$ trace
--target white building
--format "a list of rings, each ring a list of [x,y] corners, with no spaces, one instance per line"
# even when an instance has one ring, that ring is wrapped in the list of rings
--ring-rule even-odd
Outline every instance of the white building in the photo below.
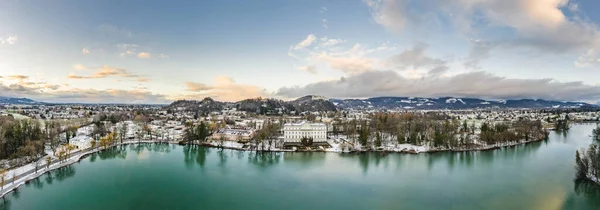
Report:
[[[284,124],[283,132],[284,134],[284,142],[300,142],[303,137],[313,138],[313,142],[325,142],[327,137],[327,126],[322,123],[308,123],[305,121],[298,123],[288,123]]]

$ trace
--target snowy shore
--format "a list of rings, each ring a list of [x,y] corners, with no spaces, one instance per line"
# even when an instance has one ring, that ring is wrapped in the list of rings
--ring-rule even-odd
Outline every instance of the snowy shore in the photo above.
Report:
[[[13,181],[11,177],[7,177],[6,182],[1,191],[0,198],[7,194],[29,181],[39,177],[47,172],[77,163],[80,159],[96,152],[104,150],[104,148],[98,147],[91,150],[83,150],[77,151],[78,153],[61,162],[59,162],[52,164],[48,167],[44,164],[39,167],[37,172],[29,172],[35,169],[35,163],[31,163],[26,165],[6,172],[7,175],[19,177]],[[111,148],[115,146],[132,144],[143,143],[171,143],[173,144],[177,142],[154,141],[142,140],[140,141],[134,140],[133,140],[115,144],[108,147],[105,149]]]

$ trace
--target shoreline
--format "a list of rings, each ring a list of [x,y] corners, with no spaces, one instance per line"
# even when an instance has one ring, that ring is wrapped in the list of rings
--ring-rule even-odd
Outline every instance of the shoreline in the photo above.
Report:
[[[279,149],[277,150],[256,150],[241,148],[226,146],[219,146],[204,142],[190,144],[210,148],[216,148],[243,151],[279,152],[321,152],[326,153],[330,152],[337,153],[378,153],[386,152],[387,153],[408,154],[417,155],[423,153],[457,152],[467,152],[488,151],[497,149],[508,148],[521,145],[526,145],[530,143],[543,141],[546,139],[541,139],[537,140],[534,140],[522,142],[518,142],[506,145],[497,145],[480,148],[466,149],[434,149],[418,152],[406,150],[375,150],[353,151],[344,152],[338,151],[316,150],[305,150],[299,151]],[[47,168],[43,166],[38,172],[34,172],[27,175],[12,182],[7,182],[1,191],[0,198],[14,191],[31,180],[38,178],[42,175],[57,169],[72,165],[89,156],[92,154],[111,148],[118,146],[133,144],[150,143],[156,143],[175,144],[185,146],[188,144],[179,144],[179,141],[164,141],[142,140],[140,141],[127,141],[122,143],[118,143],[105,148],[98,147],[73,156],[61,163],[56,163]],[[600,183],[589,180],[591,181],[600,185]]]
[[[415,154],[428,153],[451,152],[468,152],[487,151],[518,146],[521,145],[526,145],[532,143],[545,141],[547,139],[543,138],[542,139],[532,140],[528,141],[516,142],[504,145],[495,145],[479,147],[475,148],[457,149],[430,149],[423,151],[399,150],[371,150],[373,149],[365,150],[357,150],[344,152],[342,151],[313,150],[292,150],[288,149],[268,150],[267,149],[263,150],[248,149],[228,146],[220,146],[212,144],[208,142],[197,143],[193,143],[193,145],[197,145],[205,147],[214,148],[228,149],[242,151],[251,151],[274,152],[320,152],[343,153],[356,153],[379,152],[383,152],[405,154]],[[184,146],[188,144],[179,144]],[[411,146],[418,147],[420,146],[412,145]]]
[[[81,154],[74,155],[63,162],[59,162],[51,165],[47,168],[42,166],[37,172],[30,173],[18,179],[16,179],[14,183],[12,182],[6,181],[6,183],[1,191],[0,198],[4,198],[4,196],[14,191],[31,180],[38,178],[43,175],[54,170],[69,166],[79,162],[81,160],[95,153],[100,152],[106,149],[112,148],[117,146],[133,144],[144,143],[165,143],[172,144],[175,142],[156,141],[152,141],[145,140],[141,141],[127,141],[122,143],[118,143],[105,148],[98,147],[94,149],[82,152]]]

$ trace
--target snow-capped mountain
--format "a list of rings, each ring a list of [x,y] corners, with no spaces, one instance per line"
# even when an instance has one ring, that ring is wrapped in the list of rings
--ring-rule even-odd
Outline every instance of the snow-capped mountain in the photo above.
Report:
[[[503,100],[486,100],[474,98],[443,97],[437,98],[407,97],[374,97],[376,98],[360,99],[330,99],[338,108],[345,109],[418,109],[422,110],[437,109],[464,109],[487,108],[577,108],[587,106],[594,106],[587,103],[579,102],[568,102],[533,99]]]

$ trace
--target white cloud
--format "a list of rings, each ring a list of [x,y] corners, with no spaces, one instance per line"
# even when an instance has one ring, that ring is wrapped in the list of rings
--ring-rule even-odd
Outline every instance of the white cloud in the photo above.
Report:
[[[139,45],[133,44],[128,44],[122,43],[124,44],[118,44],[117,47],[121,49],[126,50],[137,48],[139,47]]]
[[[303,41],[296,46],[302,46],[301,49],[307,49],[303,51],[294,51],[292,47],[288,52],[288,56],[301,60],[306,61],[311,64],[300,67],[303,70],[313,70],[309,68],[315,62],[324,62],[332,69],[339,70],[348,74],[355,74],[373,69],[380,62],[378,59],[366,57],[368,54],[383,51],[391,51],[397,48],[386,43],[385,43],[375,48],[369,48],[365,47],[359,43],[356,43],[346,50],[343,50],[344,44],[347,40],[324,37],[318,38],[311,34]]]
[[[319,11],[321,13],[325,13],[329,10],[325,7],[321,7]]]
[[[83,48],[82,50],[82,54],[84,54],[85,55],[90,53],[90,50],[86,48]]]
[[[322,37],[321,39],[320,37],[320,42],[318,46],[320,48],[328,48],[335,47],[340,44],[344,43],[347,41],[340,39],[330,39],[326,37]]]
[[[10,44],[8,45],[16,44],[18,41],[18,36],[10,36],[6,38],[4,38],[0,37],[0,44]]]
[[[314,65],[308,65],[306,66],[302,66],[298,68],[299,70],[309,72],[307,73],[315,74],[317,73],[316,68],[316,66]]]
[[[167,59],[171,57],[169,55],[163,54],[161,53],[159,56],[159,58],[163,59]]]
[[[304,40],[295,45],[294,50],[298,50],[303,49],[313,44],[313,43],[316,39],[316,36],[312,34],[309,34]]]
[[[134,55],[135,55],[135,52],[130,50],[127,50],[123,52],[119,55],[123,57],[127,56]]]
[[[328,19],[322,19],[322,24],[323,28],[328,29],[327,20]]]
[[[587,67],[591,67],[596,66],[600,64],[600,57],[598,56],[598,52],[594,49],[590,49],[585,53],[579,56],[578,60],[574,63],[576,67],[581,67],[579,68]]]

